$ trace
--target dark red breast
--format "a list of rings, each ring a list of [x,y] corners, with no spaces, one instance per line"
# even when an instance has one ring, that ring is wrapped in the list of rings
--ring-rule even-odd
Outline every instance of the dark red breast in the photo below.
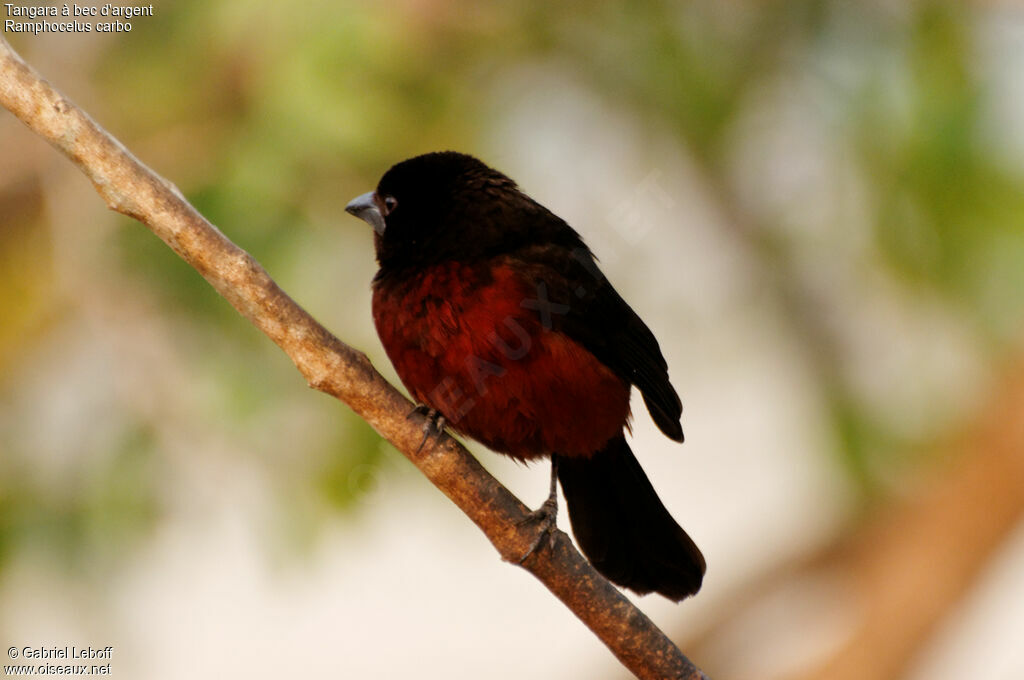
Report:
[[[629,417],[630,386],[580,344],[560,332],[545,327],[541,314],[528,302],[536,298],[536,288],[502,258],[486,262],[467,263],[447,262],[402,276],[390,275],[374,281],[373,314],[378,334],[398,374],[414,399],[438,410],[452,428],[500,452],[522,459],[549,455],[588,456],[602,448],[611,438],[621,433]]]

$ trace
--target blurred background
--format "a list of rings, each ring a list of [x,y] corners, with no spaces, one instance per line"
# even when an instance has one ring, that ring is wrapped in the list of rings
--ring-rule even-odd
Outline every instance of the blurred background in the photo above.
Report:
[[[1009,3],[875,1],[547,3],[165,0],[121,34],[4,34],[27,61],[183,193],[313,315],[396,382],[370,320],[371,232],[342,211],[395,161],[430,150],[455,149],[478,155],[581,231],[613,283],[657,334],[684,404],[685,445],[667,441],[636,402],[633,447],[668,507],[704,550],[709,568],[703,592],[677,606],[655,596],[635,599],[696,663],[717,680],[1024,678],[1024,99],[1024,11]],[[622,678],[626,673],[596,639],[531,577],[499,559],[482,535],[403,458],[341,404],[309,389],[290,361],[145,228],[107,210],[82,174],[5,111],[0,117],[0,637],[5,646],[114,646],[114,677]],[[481,461],[531,507],[546,494],[547,466],[520,467],[475,446]]]

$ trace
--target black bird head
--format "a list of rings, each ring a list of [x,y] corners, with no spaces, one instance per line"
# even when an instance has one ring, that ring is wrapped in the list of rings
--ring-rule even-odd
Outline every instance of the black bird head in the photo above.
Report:
[[[421,155],[396,164],[384,174],[375,191],[361,195],[348,204],[346,210],[374,227],[377,258],[383,270],[426,265],[450,259],[469,259],[507,252],[524,243],[556,239],[579,243],[579,237],[566,224],[521,192],[514,181],[471,156],[451,151]]]

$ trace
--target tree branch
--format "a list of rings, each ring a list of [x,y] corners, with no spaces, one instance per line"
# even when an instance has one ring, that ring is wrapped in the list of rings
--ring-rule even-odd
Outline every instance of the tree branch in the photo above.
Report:
[[[485,533],[504,560],[514,562],[532,546],[538,528],[523,522],[529,510],[494,478],[455,440],[446,436],[419,451],[423,420],[407,418],[413,405],[377,373],[365,355],[338,340],[287,295],[249,254],[235,245],[193,208],[176,188],[137,160],[127,149],[32,70],[0,36],[0,102],[35,132],[65,155],[86,174],[110,208],[142,222],[195,269],[244,316],[276,343],[292,360],[311,387],[342,400],[407,457]],[[698,679],[707,677],[640,611],[582,558],[564,532],[556,531],[551,548],[538,548],[522,566],[532,573],[585,623],[626,667],[641,679]]]

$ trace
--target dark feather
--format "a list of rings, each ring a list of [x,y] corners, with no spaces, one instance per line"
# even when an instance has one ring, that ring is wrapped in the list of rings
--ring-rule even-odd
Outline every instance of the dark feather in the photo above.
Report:
[[[530,276],[536,285],[544,284],[544,291],[551,303],[564,313],[551,313],[552,327],[579,342],[605,364],[628,382],[637,386],[654,421],[664,434],[676,441],[683,441],[683,432],[680,423],[682,404],[668,377],[667,364],[653,333],[617,292],[600,271],[592,255],[574,231],[557,217],[548,213],[547,221],[557,220],[562,225],[563,243],[526,246],[505,257]],[[565,230],[570,231],[573,238],[565,238]]]
[[[676,602],[698,592],[706,567],[700,550],[665,508],[621,434],[612,439],[604,449],[588,459],[559,458],[557,472],[568,506],[573,533],[582,550],[594,567],[611,581],[640,593],[657,592]]]

